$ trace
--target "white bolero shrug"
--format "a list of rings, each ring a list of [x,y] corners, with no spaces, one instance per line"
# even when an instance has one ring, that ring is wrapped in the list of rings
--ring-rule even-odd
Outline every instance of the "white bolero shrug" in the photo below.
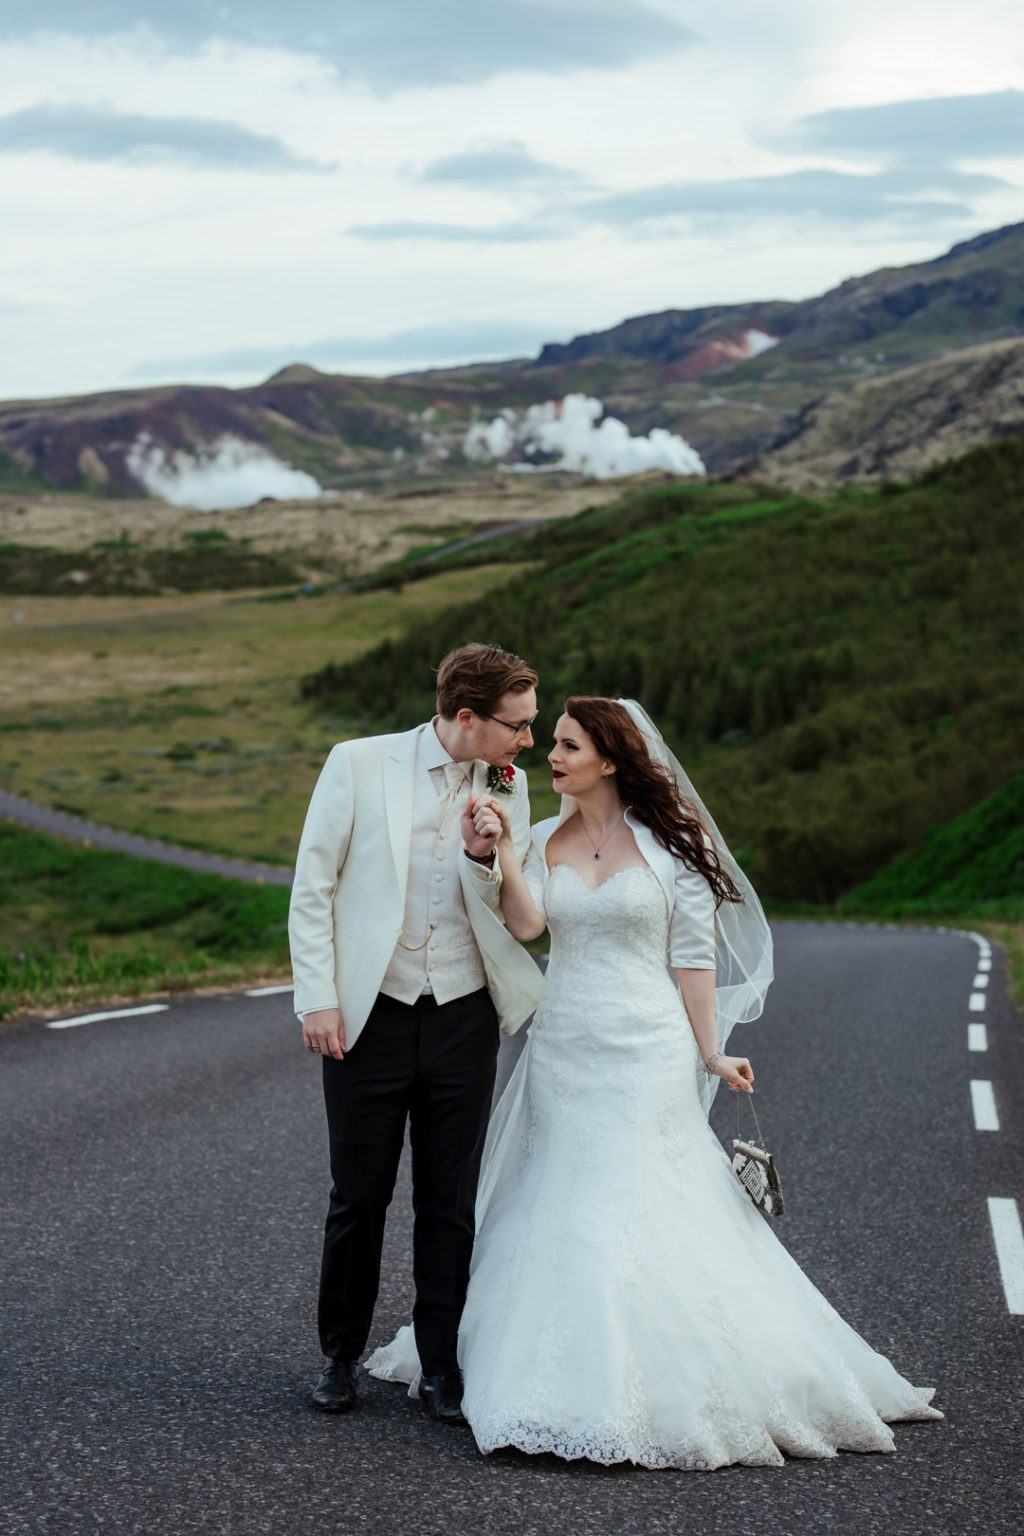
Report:
[[[657,875],[665,894],[669,916],[668,961],[675,968],[716,970],[715,899],[707,880],[661,846],[648,828],[627,810],[625,820],[633,833],[640,854]],[[536,905],[541,912],[546,912],[544,898],[549,871],[545,851],[548,840],[560,823],[560,817],[552,817],[532,827],[531,844],[524,867],[524,874]]]

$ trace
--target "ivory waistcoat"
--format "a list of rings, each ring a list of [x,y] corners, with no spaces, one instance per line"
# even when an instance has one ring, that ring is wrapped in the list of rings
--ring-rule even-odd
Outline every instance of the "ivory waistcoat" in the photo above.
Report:
[[[420,736],[414,779],[414,799],[406,897],[402,931],[380,988],[384,994],[411,1005],[423,993],[432,993],[439,1005],[485,987],[487,983],[482,959],[466,913],[457,861],[464,856],[460,822],[470,790],[471,763],[454,765],[431,727]],[[455,767],[461,780],[458,790],[450,794],[447,776]]]

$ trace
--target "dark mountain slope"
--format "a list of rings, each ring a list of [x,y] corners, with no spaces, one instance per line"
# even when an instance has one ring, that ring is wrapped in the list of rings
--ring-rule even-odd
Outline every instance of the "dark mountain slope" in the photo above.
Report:
[[[1024,334],[1024,224],[1016,224],[975,238],[928,262],[904,268],[886,268],[848,280],[819,297],[793,304],[779,301],[672,311],[630,319],[609,330],[578,337],[566,345],[549,344],[540,353],[537,366],[565,365],[600,358],[635,358],[658,364],[679,364],[711,342],[755,328],[780,338],[790,356],[811,359],[817,354],[870,344],[884,346],[890,361],[915,359],[923,350]]]

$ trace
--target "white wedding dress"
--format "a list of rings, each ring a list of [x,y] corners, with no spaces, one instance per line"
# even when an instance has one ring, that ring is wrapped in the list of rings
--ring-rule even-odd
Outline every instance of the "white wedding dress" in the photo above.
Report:
[[[830,1457],[839,1450],[892,1451],[890,1421],[942,1417],[929,1403],[932,1391],[913,1387],[848,1326],[807,1279],[746,1196],[702,1111],[698,1090],[700,1057],[677,987],[666,968],[668,908],[660,880],[648,866],[626,869],[591,890],[572,868],[556,864],[542,893],[553,941],[546,988],[521,1059],[491,1121],[482,1173],[472,1274],[460,1335],[467,1418],[482,1452],[504,1447],[600,1462],[707,1470],[733,1463],[778,1466],[784,1456]],[[410,1327],[366,1363],[375,1376],[415,1382],[419,1368]]]

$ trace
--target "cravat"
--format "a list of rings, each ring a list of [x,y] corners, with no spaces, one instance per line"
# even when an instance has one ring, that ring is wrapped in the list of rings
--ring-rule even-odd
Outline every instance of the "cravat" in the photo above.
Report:
[[[468,777],[466,765],[452,761],[442,764],[446,783],[446,793],[442,800],[442,805],[446,809],[455,803]]]

